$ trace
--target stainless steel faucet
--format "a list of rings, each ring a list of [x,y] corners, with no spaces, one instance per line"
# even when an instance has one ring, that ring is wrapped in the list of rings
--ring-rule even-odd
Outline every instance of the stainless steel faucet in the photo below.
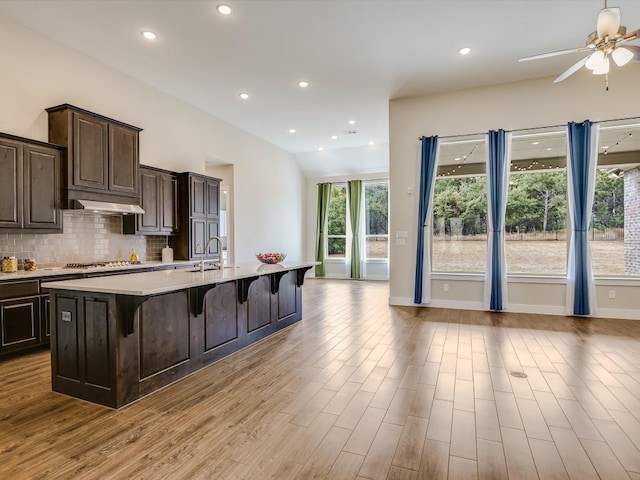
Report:
[[[219,259],[219,263],[213,265],[212,269],[222,269],[224,265],[222,240],[217,236],[211,236],[207,241],[203,253],[203,255],[207,254],[211,241],[216,240],[218,243]],[[200,272],[204,272],[205,268],[204,265],[204,255],[200,261]]]

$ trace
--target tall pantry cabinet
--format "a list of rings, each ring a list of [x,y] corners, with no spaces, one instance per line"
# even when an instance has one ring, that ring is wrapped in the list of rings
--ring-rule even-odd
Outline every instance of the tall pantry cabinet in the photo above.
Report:
[[[185,260],[216,259],[221,257],[218,242],[211,241],[209,247],[205,252],[205,248],[210,237],[219,235],[219,209],[220,179],[190,172],[178,173],[178,185],[180,202],[179,207],[179,217],[181,221],[181,226],[178,235],[170,238],[170,244],[174,250],[174,258]]]

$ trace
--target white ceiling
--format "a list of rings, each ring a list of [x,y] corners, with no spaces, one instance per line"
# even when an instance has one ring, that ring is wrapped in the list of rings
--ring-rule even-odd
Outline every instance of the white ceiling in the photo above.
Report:
[[[388,142],[388,99],[399,98],[559,74],[582,57],[576,54],[523,63],[517,61],[521,56],[582,46],[587,35],[594,30],[598,11],[604,6],[601,0],[240,0],[218,1],[196,0],[0,0],[0,14],[103,62],[295,154],[368,145],[372,141],[382,145]],[[622,23],[632,30],[640,27],[640,0],[611,0],[609,5],[622,7]],[[223,2],[234,8],[231,16],[220,16],[214,7]],[[154,42],[145,41],[139,33],[148,29],[158,34]],[[464,45],[474,49],[466,58],[457,53]],[[311,82],[305,91],[296,86],[299,79]],[[251,94],[248,101],[237,98],[241,90]]]

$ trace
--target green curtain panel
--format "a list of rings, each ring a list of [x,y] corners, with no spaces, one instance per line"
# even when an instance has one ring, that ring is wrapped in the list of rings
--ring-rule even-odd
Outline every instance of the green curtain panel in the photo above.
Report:
[[[331,183],[322,183],[318,185],[317,219],[316,240],[316,261],[321,263],[315,266],[315,277],[325,277],[325,265],[324,261],[325,257],[325,250],[327,230],[329,205],[331,187]]]
[[[362,186],[362,182],[359,180],[348,181],[347,190],[351,222],[352,237],[351,260],[351,278],[359,279],[361,275],[360,236],[360,218]]]

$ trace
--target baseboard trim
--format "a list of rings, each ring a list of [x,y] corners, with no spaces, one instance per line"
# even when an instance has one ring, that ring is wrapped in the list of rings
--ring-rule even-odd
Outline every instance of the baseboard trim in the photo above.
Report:
[[[433,300],[427,304],[415,304],[412,298],[406,297],[389,297],[389,305],[396,306],[403,306],[424,307],[468,310],[487,311],[483,303],[479,302],[440,300]],[[510,304],[505,312],[567,316],[565,306],[538,305],[520,304]],[[607,318],[627,320],[640,320],[640,311],[605,308],[596,309],[595,318]]]

